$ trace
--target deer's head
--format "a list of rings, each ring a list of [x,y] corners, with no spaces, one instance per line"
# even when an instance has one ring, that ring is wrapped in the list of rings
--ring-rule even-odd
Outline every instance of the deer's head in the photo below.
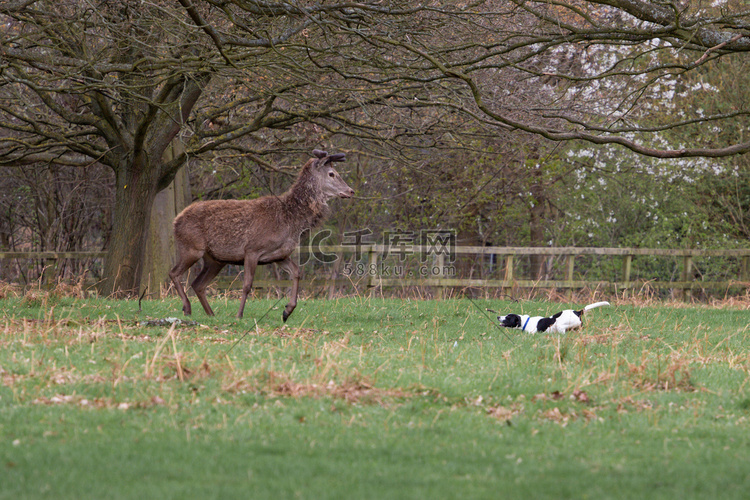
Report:
[[[340,162],[345,160],[345,153],[340,153],[329,155],[326,151],[314,150],[312,155],[317,158],[311,166],[313,174],[317,180],[322,192],[326,199],[334,197],[349,198],[354,195],[354,190],[345,182],[333,165],[334,162]]]

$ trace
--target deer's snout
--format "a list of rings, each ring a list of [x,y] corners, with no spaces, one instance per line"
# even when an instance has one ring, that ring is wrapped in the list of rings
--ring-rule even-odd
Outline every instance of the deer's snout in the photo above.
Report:
[[[354,190],[351,188],[347,188],[338,195],[342,198],[351,198],[354,194]]]

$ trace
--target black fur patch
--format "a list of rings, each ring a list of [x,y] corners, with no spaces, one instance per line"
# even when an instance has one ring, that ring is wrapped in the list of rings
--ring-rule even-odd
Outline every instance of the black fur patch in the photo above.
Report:
[[[542,332],[546,331],[550,327],[555,324],[556,318],[560,316],[561,313],[556,313],[553,317],[549,318],[543,318],[537,322],[537,331]]]

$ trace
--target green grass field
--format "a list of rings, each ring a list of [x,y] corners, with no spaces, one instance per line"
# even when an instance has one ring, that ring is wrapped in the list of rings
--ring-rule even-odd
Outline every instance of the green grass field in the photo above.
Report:
[[[193,317],[200,325],[147,326],[144,321],[182,315],[178,298],[139,302],[75,298],[39,293],[0,299],[0,499],[71,498],[377,498],[747,498],[750,487],[750,311],[745,307],[720,308],[619,305],[589,311],[584,329],[564,335],[531,335],[496,328],[469,300],[424,301],[368,298],[301,301],[286,327],[280,321],[285,298],[255,326],[276,300],[249,301],[243,321],[234,319],[238,301],[212,297],[217,316],[209,319],[198,309]],[[545,315],[573,305],[533,301],[518,303],[478,300],[478,307]]]

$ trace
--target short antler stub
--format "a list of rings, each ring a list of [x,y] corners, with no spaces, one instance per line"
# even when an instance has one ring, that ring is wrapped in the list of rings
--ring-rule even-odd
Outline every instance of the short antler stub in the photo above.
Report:
[[[345,153],[339,153],[333,154],[329,156],[327,152],[321,150],[315,149],[312,151],[312,155],[319,159],[327,159],[324,163],[335,162],[341,162],[345,160]]]

